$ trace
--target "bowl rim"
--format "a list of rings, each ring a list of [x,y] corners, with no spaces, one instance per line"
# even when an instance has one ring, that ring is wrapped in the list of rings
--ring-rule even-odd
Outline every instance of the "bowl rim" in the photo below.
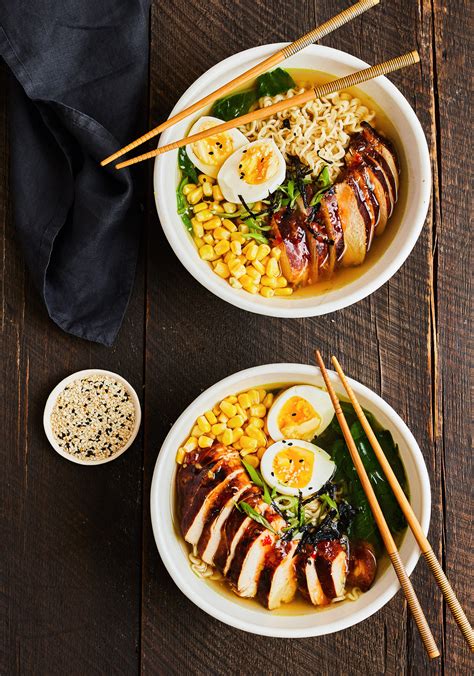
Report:
[[[294,299],[280,299],[277,305],[269,299],[235,290],[210,269],[204,268],[191,241],[184,244],[173,221],[177,217],[174,200],[162,200],[159,196],[166,193],[164,183],[166,172],[166,156],[156,157],[153,178],[156,207],[161,226],[169,243],[178,259],[193,277],[209,291],[218,297],[241,309],[260,315],[288,318],[294,318],[325,315],[356,303],[370,295],[387,282],[402,266],[410,254],[422,230],[430,204],[431,192],[431,165],[427,141],[419,120],[407,100],[394,84],[382,75],[375,80],[383,91],[394,99],[417,141],[416,148],[421,174],[417,177],[419,192],[415,216],[405,239],[397,243],[398,249],[392,260],[378,271],[377,275],[361,284],[359,288],[350,290],[356,279],[340,288],[338,297],[327,302],[324,294],[314,296],[314,302],[303,307],[296,304]],[[171,117],[214,88],[206,85],[242,62],[247,67],[290,43],[282,42],[257,46],[234,54],[216,64],[198,77],[182,95],[170,113]],[[305,51],[321,57],[331,58],[339,62],[341,66],[359,69],[369,67],[368,63],[344,51],[320,45],[310,45]],[[171,127],[161,135],[158,147],[174,141],[175,128]]]
[[[215,606],[200,595],[199,590],[204,581],[197,577],[191,585],[180,576],[179,569],[167,546],[167,537],[181,538],[175,531],[167,532],[166,519],[162,516],[166,510],[171,510],[171,519],[173,514],[171,505],[166,500],[167,496],[160,492],[160,477],[162,470],[168,462],[175,462],[176,446],[174,439],[181,425],[193,411],[198,412],[207,401],[216,392],[233,388],[238,388],[238,383],[250,377],[268,376],[272,382],[279,382],[275,375],[291,372],[295,377],[302,376],[306,378],[321,375],[319,367],[293,363],[275,363],[261,365],[236,372],[222,379],[209,387],[190,403],[177,419],[164,440],[157,458],[153,474],[150,495],[150,511],[153,533],[159,554],[173,581],[185,596],[203,611],[228,625],[247,632],[270,637],[291,638],[311,637],[333,633],[350,627],[368,618],[388,603],[401,587],[395,577],[385,591],[366,607],[357,609],[340,620],[333,621],[329,628],[318,625],[302,628],[274,628],[242,620]],[[429,476],[423,456],[416,440],[407,426],[395,410],[375,392],[358,381],[348,378],[349,382],[357,395],[368,399],[391,421],[404,440],[410,456],[414,463],[420,484],[420,514],[419,518],[424,534],[428,533],[431,511],[431,490]],[[421,555],[414,538],[411,549],[405,562],[405,566],[408,576],[412,573]],[[338,391],[341,385],[336,372],[328,370],[329,376],[334,385],[338,385]],[[407,529],[407,536],[411,535]]]
[[[135,440],[139,430],[141,422],[141,406],[137,393],[130,383],[121,375],[108,370],[91,368],[78,371],[69,375],[60,381],[53,389],[50,393],[46,401],[43,416],[43,426],[47,438],[54,450],[60,455],[71,462],[85,466],[95,466],[105,464],[114,460],[128,450]],[[83,460],[65,452],[58,444],[53,434],[51,424],[51,413],[55,403],[59,395],[69,383],[86,377],[91,375],[100,375],[111,376],[119,382],[126,388],[130,395],[135,409],[135,421],[130,438],[122,448],[110,457],[96,460]]]

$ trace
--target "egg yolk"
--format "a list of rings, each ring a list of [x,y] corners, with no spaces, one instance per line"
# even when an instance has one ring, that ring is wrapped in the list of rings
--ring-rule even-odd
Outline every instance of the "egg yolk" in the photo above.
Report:
[[[273,474],[278,481],[290,487],[298,489],[302,489],[308,485],[313,474],[314,454],[306,449],[296,447],[292,447],[281,451],[275,455],[273,462]]]
[[[284,437],[289,438],[293,438],[312,439],[321,422],[321,418],[310,403],[305,399],[295,396],[293,396],[286,401],[282,407],[278,417],[278,425]]]
[[[234,151],[234,145],[231,135],[224,133],[214,135],[192,144],[192,149],[196,156],[204,163],[212,166],[216,166],[220,167],[223,163]],[[216,122],[205,122],[198,130],[203,131],[216,126]]]
[[[244,150],[239,164],[239,176],[247,183],[253,185],[258,185],[265,182],[273,177],[278,172],[278,159],[274,154],[272,146],[268,144],[256,144]]]

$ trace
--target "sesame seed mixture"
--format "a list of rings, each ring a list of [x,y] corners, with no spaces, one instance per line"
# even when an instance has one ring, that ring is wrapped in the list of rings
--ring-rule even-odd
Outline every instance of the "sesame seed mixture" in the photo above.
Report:
[[[65,387],[58,397],[51,413],[51,425],[54,436],[61,449],[82,460],[97,460],[110,457],[123,448],[130,438],[135,422],[135,408],[129,393],[121,383],[109,376],[93,375],[74,381]]]

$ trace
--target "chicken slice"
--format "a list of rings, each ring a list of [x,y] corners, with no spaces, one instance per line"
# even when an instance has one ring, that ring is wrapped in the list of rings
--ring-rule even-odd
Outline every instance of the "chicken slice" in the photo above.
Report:
[[[266,554],[264,565],[259,578],[257,595],[262,604],[270,610],[278,608],[281,604],[291,602],[295,595],[297,589],[297,585],[294,554],[298,544],[297,541],[283,542],[280,540]]]

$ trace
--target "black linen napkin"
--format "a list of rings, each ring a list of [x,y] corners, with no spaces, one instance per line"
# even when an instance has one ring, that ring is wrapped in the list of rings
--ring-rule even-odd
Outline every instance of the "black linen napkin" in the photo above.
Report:
[[[149,0],[0,0],[0,53],[13,73],[8,93],[11,125],[11,185],[15,224],[29,268],[53,321],[64,330],[80,337],[108,345],[112,344],[120,327],[133,285],[141,228],[139,206],[134,198],[131,175],[128,170],[117,171],[114,166],[100,167],[99,161],[143,132],[145,127],[148,62]]]

